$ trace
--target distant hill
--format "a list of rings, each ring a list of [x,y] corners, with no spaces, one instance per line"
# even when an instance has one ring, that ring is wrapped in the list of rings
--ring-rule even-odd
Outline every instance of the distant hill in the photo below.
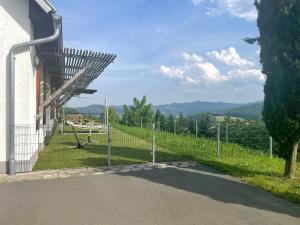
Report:
[[[178,114],[182,113],[186,115],[191,115],[208,112],[215,115],[236,117],[240,117],[245,119],[256,120],[262,120],[262,114],[261,114],[263,106],[263,102],[257,102],[246,104],[241,104],[221,102],[208,102],[196,101],[198,102],[182,103],[175,103],[163,105],[159,105],[153,106],[153,111],[159,110],[163,113],[167,115],[172,114]],[[104,105],[98,105],[91,105],[84,107],[79,107],[73,108],[73,111],[76,112],[87,115],[99,114],[104,111]],[[123,110],[122,106],[113,106],[116,110],[119,115],[123,114]]]
[[[91,115],[95,114],[99,114],[104,111],[104,105],[92,104],[94,105],[89,105],[85,107],[78,107],[74,108],[76,111],[82,114]]]
[[[90,105],[83,107],[76,107],[72,109],[75,110],[75,111],[81,114],[90,115],[99,114],[103,112],[105,107],[104,105],[92,104],[94,105]],[[116,110],[117,113],[121,115],[123,112],[122,106],[113,106]]]
[[[171,114],[178,114],[182,113],[186,115],[190,115],[198,113],[210,112],[214,113],[216,112],[223,111],[242,106],[242,104],[231,103],[219,102],[209,102],[195,101],[197,102],[185,103],[175,103],[169,104],[152,106],[154,111],[159,110],[163,113],[168,115]],[[95,104],[94,105],[90,105],[85,107],[79,107],[73,108],[80,113],[85,114],[98,114],[104,111],[104,106]],[[122,106],[114,106],[118,114],[122,114],[123,112]]]
[[[167,114],[178,114],[182,113],[186,115],[193,115],[193,114],[209,112],[213,113],[227,110],[241,106],[243,105],[241,104],[232,103],[218,102],[213,102],[195,101],[197,102],[183,103],[176,103],[161,105],[153,106],[154,111],[155,110],[159,109],[162,113]]]
[[[217,114],[222,115],[230,116],[235,117],[239,117],[252,120],[260,120],[262,119],[262,115],[263,103],[262,101],[258,102],[246,104],[232,109],[231,109],[217,113]]]
[[[159,110],[163,113],[167,115],[172,114],[178,114],[182,113],[186,115],[191,115],[208,112],[217,115],[223,115],[228,116],[246,118],[244,119],[258,120],[262,119],[261,111],[262,113],[263,102],[258,102],[246,104],[241,104],[221,102],[213,102],[195,101],[197,102],[185,103],[175,103],[169,104],[152,106],[154,111]],[[104,105],[99,105],[95,104],[84,107],[79,107],[73,108],[76,112],[87,115],[99,114],[104,111]],[[117,113],[121,115],[123,112],[122,106],[112,106],[116,109]]]

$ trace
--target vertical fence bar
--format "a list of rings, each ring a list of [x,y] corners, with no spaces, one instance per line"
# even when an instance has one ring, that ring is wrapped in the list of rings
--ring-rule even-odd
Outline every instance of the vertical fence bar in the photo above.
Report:
[[[61,130],[62,134],[64,134],[64,130],[65,120],[65,116],[66,106],[66,102],[64,102],[63,110],[62,115],[62,126]]]
[[[174,133],[176,136],[176,117],[175,115],[174,122]]]
[[[217,157],[220,157],[220,143],[221,145],[220,140],[220,123],[218,123],[217,126]]]
[[[65,133],[64,132],[63,118],[63,115],[61,118],[61,134]]]
[[[273,140],[271,136],[269,138],[269,154],[272,159],[273,156]]]
[[[93,142],[91,141],[92,131],[93,126],[93,122],[92,120],[91,125],[89,128],[88,141],[89,142]]]
[[[155,143],[155,123],[153,123],[152,128],[152,164],[155,164],[155,153],[156,149],[154,148],[156,148]]]
[[[158,116],[157,127],[159,131],[160,129],[160,116]]]
[[[226,143],[228,143],[228,124],[226,122],[225,127],[225,131],[226,139]]]
[[[106,129],[108,129],[109,123],[109,111],[107,102],[107,98],[105,98],[105,121]]]
[[[111,165],[111,126],[109,123],[108,128],[108,154],[107,152],[108,156],[108,166],[110,169]]]
[[[198,135],[198,120],[196,120],[196,124],[195,127],[196,125],[195,129],[196,133],[195,131],[196,134],[195,135],[197,139]]]

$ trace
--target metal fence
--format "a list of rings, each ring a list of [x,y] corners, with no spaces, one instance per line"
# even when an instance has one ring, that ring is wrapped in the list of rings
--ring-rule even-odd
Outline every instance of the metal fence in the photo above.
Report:
[[[19,125],[15,127],[15,150],[16,172],[26,172],[34,170],[41,170],[70,168],[93,167],[162,162],[186,160],[211,159],[225,157],[273,157],[275,144],[269,136],[265,128],[247,125],[228,124],[224,123],[213,125],[198,127],[196,135],[192,133],[175,134],[172,132],[168,132],[155,129],[154,125],[145,128],[133,127],[117,124],[108,127],[104,132],[97,127],[83,128],[75,128],[66,124],[59,123],[54,126],[44,126],[38,129],[35,125]]]

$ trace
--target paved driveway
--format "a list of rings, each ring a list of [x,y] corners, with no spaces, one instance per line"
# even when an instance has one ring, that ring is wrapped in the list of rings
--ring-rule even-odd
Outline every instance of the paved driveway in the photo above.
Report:
[[[0,184],[0,224],[7,225],[91,225],[97,224],[108,225],[126,224],[131,225],[161,225],[233,225],[256,224],[262,225],[266,224],[275,225],[300,225],[300,206],[278,198],[268,193],[241,183],[236,179],[222,174],[203,166],[198,166],[191,168],[171,168],[157,169],[90,176],[51,180],[34,181]]]

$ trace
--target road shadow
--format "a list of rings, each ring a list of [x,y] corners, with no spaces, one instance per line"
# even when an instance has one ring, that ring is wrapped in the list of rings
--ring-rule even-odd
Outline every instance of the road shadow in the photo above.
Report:
[[[300,218],[300,205],[274,196],[270,193],[243,183],[236,178],[226,175],[206,166],[199,165],[194,168],[180,168],[176,167],[160,169],[154,169],[150,171],[141,171],[125,173],[117,173],[121,176],[131,176],[141,178],[153,182],[168,186],[189,192],[195,193],[219,201],[230,204],[236,204],[267,211],[286,214],[295,217]]]

